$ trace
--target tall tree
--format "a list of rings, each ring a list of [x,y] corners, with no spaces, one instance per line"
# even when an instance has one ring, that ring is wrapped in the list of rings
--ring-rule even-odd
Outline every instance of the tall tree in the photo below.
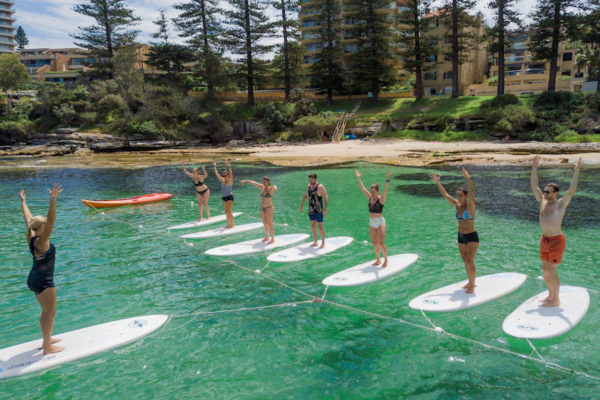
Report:
[[[9,110],[12,110],[12,91],[20,89],[23,85],[31,80],[25,66],[20,62],[15,54],[9,53],[0,55],[0,88],[6,93]]]
[[[292,88],[300,87],[305,85],[302,75],[303,75],[302,65],[304,62],[305,47],[297,41],[289,41],[287,45],[287,57],[286,54],[286,47],[283,45],[279,45],[271,63],[271,75],[273,79],[272,83],[278,87],[284,87],[288,86]],[[286,94],[286,101],[291,101],[291,97]]]
[[[82,32],[78,34],[69,34],[78,42],[73,42],[77,46],[88,50],[96,57],[95,72],[100,77],[107,77],[111,80],[114,76],[110,61],[118,49],[134,44],[140,31],[129,29],[141,21],[139,17],[135,16],[132,9],[127,8],[124,0],[87,0],[86,3],[77,5],[73,8],[75,12],[94,19],[95,25],[77,28]]]
[[[459,66],[469,61],[469,51],[475,43],[476,37],[472,28],[476,28],[480,26],[480,21],[475,17],[470,15],[468,11],[473,10],[477,5],[477,0],[447,0],[446,4],[442,7],[440,15],[440,20],[448,29],[447,35],[451,40],[451,50],[444,54],[452,59],[452,98],[459,98]]]
[[[276,28],[266,13],[268,2],[264,0],[228,0],[233,9],[224,12],[226,18],[225,47],[234,54],[240,56],[236,61],[242,65],[243,74],[247,82],[247,105],[254,105],[254,86],[257,79],[264,72],[264,68],[260,68],[262,63],[257,63],[256,59],[270,52],[275,46],[263,43],[262,40],[268,38],[276,33]]]
[[[165,9],[159,9],[160,14],[159,18],[152,23],[158,26],[158,31],[151,34],[152,38],[161,40],[161,44],[165,44],[165,45],[169,43],[169,23],[165,13]]]
[[[534,32],[529,39],[529,46],[534,58],[538,60],[545,60],[550,62],[548,91],[554,91],[556,87],[556,82],[558,70],[559,42],[569,39],[569,32],[568,27],[576,17],[575,10],[582,7],[582,2],[579,0],[538,0],[536,7],[528,16],[534,21],[530,26],[530,30]]]
[[[21,50],[25,48],[29,42],[29,41],[24,30],[21,26],[18,26],[15,37],[15,41],[18,45],[18,49]]]
[[[399,12],[398,17],[398,24],[409,27],[398,31],[398,41],[401,45],[402,52],[401,57],[404,69],[415,75],[415,95],[417,100],[421,100],[424,94],[423,79],[423,75],[428,71],[437,67],[437,62],[431,62],[430,56],[439,54],[439,48],[437,45],[438,37],[429,33],[434,27],[434,23],[435,17],[430,16],[431,0],[407,0],[406,10]]]
[[[589,6],[590,6],[589,13],[581,18],[576,25],[576,29],[571,30],[575,39],[579,40],[581,50],[576,56],[576,65],[577,67],[588,71],[588,79],[591,81],[595,80],[597,82],[597,93],[600,93],[600,0],[591,0]]]
[[[142,87],[143,81],[143,77],[137,66],[138,61],[136,49],[132,46],[130,46],[118,50],[115,54],[113,61],[115,80],[123,92],[123,97],[125,101],[126,107],[125,121],[128,122],[130,118],[130,108],[129,104],[130,100],[130,95],[134,90]]]
[[[284,85],[285,101],[289,103],[292,84],[292,80],[294,77],[294,72],[291,65],[292,51],[296,51],[296,56],[298,53],[298,41],[300,37],[298,29],[300,24],[298,18],[293,18],[291,14],[299,11],[298,0],[273,0],[271,4],[274,8],[280,12],[281,18],[277,21],[276,26],[280,27],[282,31],[283,42],[280,53],[283,58],[283,69]]]
[[[342,63],[343,54],[342,40],[343,36],[341,27],[342,23],[341,16],[341,8],[339,0],[322,0],[321,5],[322,9],[316,22],[320,28],[315,32],[319,32],[321,50],[318,61],[314,62],[312,66],[312,73],[311,78],[313,87],[326,91],[327,95],[327,105],[333,104],[333,92],[336,90],[342,90],[344,86],[344,71]]]
[[[359,82],[361,86],[373,93],[373,100],[378,101],[379,93],[382,87],[395,84],[397,80],[397,74],[391,64],[395,56],[392,48],[394,41],[391,28],[391,22],[388,18],[388,14],[380,11],[390,5],[389,0],[346,0],[344,4],[350,11],[350,15],[361,19],[347,29],[356,40],[357,51],[349,57],[351,72],[354,82]]]
[[[493,10],[495,23],[488,31],[488,35],[492,41],[489,50],[493,53],[498,53],[498,59],[497,57],[499,75],[498,76],[498,86],[497,95],[505,94],[505,54],[512,49],[510,40],[508,40],[511,32],[510,27],[511,24],[521,28],[522,22],[519,12],[512,8],[517,5],[518,0],[491,0],[487,7]]]
[[[221,71],[222,57],[222,49],[220,43],[221,37],[223,33],[223,28],[218,15],[223,11],[218,6],[219,0],[191,0],[188,2],[175,5],[176,9],[182,12],[174,21],[177,28],[180,32],[179,36],[185,38],[187,43],[197,52],[199,61],[196,72],[202,79],[207,87],[209,96],[213,96],[218,77]]]

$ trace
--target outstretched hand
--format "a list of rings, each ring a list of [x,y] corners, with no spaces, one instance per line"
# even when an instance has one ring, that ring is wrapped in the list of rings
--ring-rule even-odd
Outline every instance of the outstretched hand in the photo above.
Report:
[[[248,181],[246,180],[241,180],[240,183],[242,184],[244,184]]]
[[[358,172],[360,171],[356,170],[355,171],[356,177],[359,178],[363,175],[362,174]]]
[[[386,178],[388,181],[393,173],[392,171],[391,171],[387,173]]]
[[[578,162],[576,164],[575,168],[575,172],[578,172],[581,166],[582,160],[582,158],[579,158]]]
[[[186,166],[185,161],[182,161],[181,163],[184,168]]]
[[[540,156],[538,155],[536,155],[535,157],[534,155],[532,167],[535,169],[537,169],[539,165]]]
[[[22,202],[23,202],[27,201],[25,200],[26,196],[25,194],[25,190],[21,190],[23,191],[19,192],[19,195]]]
[[[468,180],[470,180],[471,179],[466,169],[463,166],[462,171],[462,175]]]
[[[57,199],[58,195],[63,192],[62,186],[58,183],[54,183],[53,186],[52,190],[48,189],[47,189],[50,194],[52,200],[53,199]]]
[[[217,163],[218,162],[214,161],[212,162],[212,163],[215,168]]]
[[[430,174],[431,181],[432,180],[437,183],[440,183],[441,177],[441,175],[437,175],[434,173]]]
[[[228,168],[230,168],[230,164],[228,160],[226,160],[225,163]]]

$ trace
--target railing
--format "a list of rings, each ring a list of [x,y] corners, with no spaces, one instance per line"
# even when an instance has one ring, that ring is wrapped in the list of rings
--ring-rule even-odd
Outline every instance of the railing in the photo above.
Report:
[[[321,37],[321,35],[320,34],[316,34],[310,33],[312,34],[306,34],[302,36],[303,40],[307,40],[320,39]]]
[[[335,130],[332,136],[332,142],[335,142],[339,143],[343,138],[345,129],[348,119],[348,113],[344,112],[341,115]]]
[[[507,76],[516,76],[520,75],[521,71],[520,70],[518,71],[506,71],[505,74]]]
[[[545,70],[543,69],[525,69],[525,73],[526,75],[543,74],[545,73]]]
[[[303,27],[316,27],[321,26],[321,22],[319,21],[306,21],[305,23],[304,21]]]
[[[512,48],[515,49],[523,49],[528,47],[528,43],[512,43]]]
[[[312,9],[308,10],[303,10],[299,12],[299,16],[305,16],[321,14],[322,13],[322,9]]]
[[[505,60],[508,62],[512,62],[510,63],[517,62],[521,62],[525,61],[525,56],[512,56],[514,57],[509,57]]]
[[[305,50],[308,52],[321,51],[322,49],[321,43],[316,45],[307,45],[305,46]]]

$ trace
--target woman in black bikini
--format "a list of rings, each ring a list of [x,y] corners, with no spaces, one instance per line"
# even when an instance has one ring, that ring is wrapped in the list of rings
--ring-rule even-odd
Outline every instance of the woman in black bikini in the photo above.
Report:
[[[193,173],[189,173],[184,162],[182,162],[183,169],[185,174],[192,179],[195,186],[199,210],[200,219],[199,217],[198,221],[203,220],[203,208],[206,209],[207,219],[211,218],[210,217],[210,209],[208,205],[208,201],[210,196],[210,191],[204,182],[208,175],[206,171],[204,166],[202,166],[203,175],[199,175],[197,167],[192,169]]]
[[[40,322],[43,338],[42,350],[44,354],[57,353],[63,351],[64,347],[53,345],[61,340],[51,338],[56,312],[56,291],[53,279],[55,260],[55,246],[50,242],[50,238],[56,218],[56,200],[62,189],[60,184],[54,183],[52,190],[48,189],[51,197],[47,217],[41,216],[32,216],[26,203],[24,190],[19,193],[24,217],[27,227],[26,236],[30,251],[33,256],[33,266],[30,272],[27,283],[30,290],[34,292],[36,299],[41,306],[42,310]]]
[[[240,183],[244,184],[249,183],[258,188],[261,189],[261,196],[262,200],[261,205],[261,218],[264,226],[266,237],[262,240],[268,244],[275,244],[275,235],[273,219],[274,219],[274,206],[272,202],[272,198],[277,189],[277,185],[270,186],[270,177],[264,177],[262,184],[249,180],[242,180]]]
[[[475,259],[479,244],[479,238],[475,229],[474,220],[476,209],[476,203],[474,194],[472,180],[464,167],[461,172],[467,180],[469,189],[459,188],[456,193],[456,199],[450,196],[446,191],[440,182],[441,176],[434,173],[430,175],[431,179],[436,183],[439,191],[446,200],[456,208],[455,216],[458,222],[458,245],[461,256],[463,260],[468,277],[468,282],[463,288],[469,294],[474,292],[476,273]]]

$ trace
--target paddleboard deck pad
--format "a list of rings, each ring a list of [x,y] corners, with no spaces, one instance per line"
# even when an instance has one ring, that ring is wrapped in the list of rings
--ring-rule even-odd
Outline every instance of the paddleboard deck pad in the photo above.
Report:
[[[589,293],[586,288],[571,286],[560,286],[559,292],[560,306],[554,307],[543,307],[540,301],[548,296],[547,290],[529,299],[522,304],[504,320],[502,328],[505,333],[518,338],[541,339],[553,338],[569,331],[578,324],[588,311],[590,303]]]
[[[216,256],[229,256],[242,255],[268,251],[275,248],[283,247],[300,242],[310,237],[308,234],[289,234],[285,235],[281,235],[275,236],[275,243],[271,244],[268,244],[261,239],[256,239],[214,248],[206,251],[205,254]]]
[[[455,311],[474,307],[495,300],[512,292],[519,288],[527,279],[526,275],[518,273],[508,272],[476,277],[476,286],[474,293],[468,294],[462,287],[468,283],[468,279],[424,294],[410,301],[409,306],[414,309],[418,310],[440,312]]]
[[[386,268],[382,268],[381,265],[375,266],[373,264],[375,260],[370,261],[339,272],[328,277],[321,282],[325,285],[343,287],[356,286],[370,283],[384,279],[405,269],[418,260],[418,255],[414,254],[400,254],[388,257],[388,264]]]
[[[217,223],[226,221],[226,215],[220,215],[198,221],[190,222],[174,226],[167,228],[167,230],[177,230],[188,229],[205,226]],[[234,218],[239,216],[243,213],[237,212],[232,214]]]
[[[66,349],[59,353],[44,355],[41,348],[42,344],[41,339],[6,348],[0,350],[0,379],[28,374],[89,356],[134,342],[139,339],[144,337],[160,328],[168,319],[168,315],[149,315],[129,318],[55,335],[52,337],[63,340],[58,344]]]
[[[325,248],[320,250],[320,240],[319,242],[319,246],[311,247],[312,242],[304,244],[280,251],[270,255],[267,259],[268,261],[277,262],[294,262],[317,257],[330,253],[350,244],[354,239],[350,237],[342,236],[337,237],[325,238]]]
[[[260,222],[255,222],[257,223],[252,223],[240,225],[237,225],[233,228],[228,229],[222,228],[204,231],[180,236],[180,238],[187,239],[200,239],[225,236],[249,231],[262,228],[264,223]]]

